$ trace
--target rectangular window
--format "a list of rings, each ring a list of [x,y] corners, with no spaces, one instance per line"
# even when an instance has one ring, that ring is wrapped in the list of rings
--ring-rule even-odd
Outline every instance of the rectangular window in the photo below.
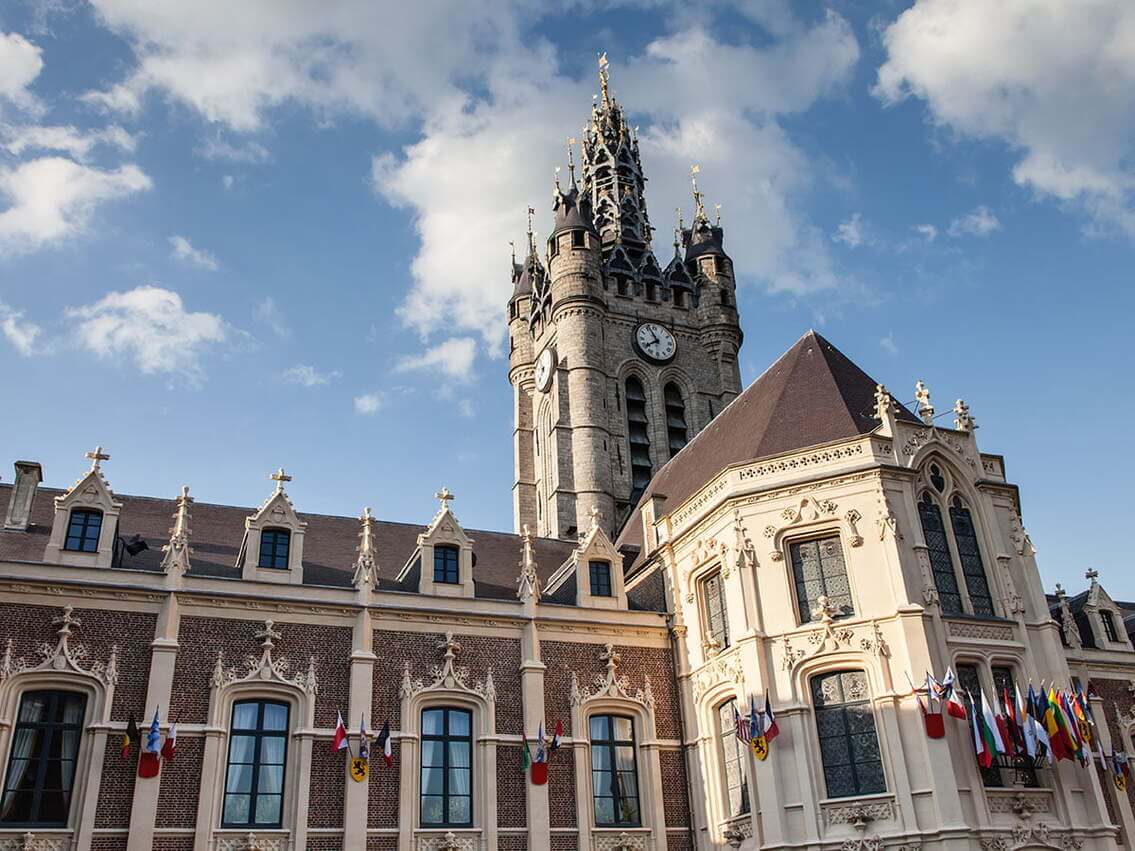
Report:
[[[799,621],[805,623],[818,619],[813,613],[818,609],[819,597],[826,596],[829,605],[835,607],[841,616],[850,615],[854,612],[839,535],[790,544],[790,552],[796,593]]]
[[[1107,610],[1101,610],[1099,613],[1104,629],[1106,640],[1109,642],[1115,643],[1120,641],[1113,613]]]
[[[574,230],[572,233],[572,248],[586,248],[586,235],[584,231],[580,230]]]
[[[290,531],[285,529],[265,529],[261,531],[258,568],[288,569],[289,565]]]
[[[593,802],[596,826],[604,827],[641,826],[638,792],[633,721],[623,716],[597,715],[590,718]]]
[[[82,694],[58,691],[34,691],[24,693],[20,701],[0,806],[0,826],[61,827],[66,825],[69,815],[73,781],[87,698]]]
[[[471,759],[472,755],[471,712],[462,709],[430,708],[422,712],[422,743],[420,801],[421,824],[429,827],[468,826],[472,824]]]
[[[71,551],[84,552],[97,552],[103,516],[101,512],[96,510],[74,509],[70,515],[64,549]]]
[[[222,826],[228,828],[280,828],[282,820],[282,808],[289,720],[289,705],[274,701],[252,700],[239,702],[233,706],[222,820]]]
[[[725,596],[724,584],[720,572],[715,572],[701,581],[701,591],[705,637],[716,642],[719,648],[729,647],[729,637],[727,607]]]
[[[736,701],[729,700],[718,708],[719,732],[726,793],[727,817],[732,818],[750,811],[749,794],[745,769],[745,756],[747,749],[744,743],[737,738],[737,714]]]
[[[813,702],[828,798],[857,796],[885,792],[886,787],[879,745],[869,698],[866,675],[861,671],[842,671],[816,677],[811,680]]]
[[[603,561],[590,561],[589,565],[590,581],[590,592],[592,596],[599,596],[608,597],[612,596],[611,579],[611,566],[609,562]]]
[[[437,545],[434,549],[434,583],[456,584],[459,582],[459,548],[446,545]]]

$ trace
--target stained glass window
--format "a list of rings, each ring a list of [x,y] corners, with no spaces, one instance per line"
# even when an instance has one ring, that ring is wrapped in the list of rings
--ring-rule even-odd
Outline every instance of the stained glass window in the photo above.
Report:
[[[959,496],[955,496],[952,501],[950,515],[955,542],[961,563],[962,571],[974,615],[993,616],[994,612],[991,594],[971,513]]]
[[[701,587],[705,625],[705,636],[716,641],[720,648],[728,647],[730,643],[724,585],[720,572],[716,572],[702,580]]]
[[[736,701],[731,700],[724,703],[718,708],[719,732],[727,798],[727,816],[733,817],[750,812],[749,792],[745,770],[745,756],[747,748],[736,736],[736,720],[737,716]]]
[[[927,546],[932,575],[939,598],[939,603],[943,614],[963,614],[963,605],[948,541],[939,506],[927,492],[919,502],[919,512],[923,534]]]
[[[815,677],[811,680],[812,695],[828,798],[846,797],[884,792],[886,788],[880,749],[870,702],[866,675],[861,671],[839,671]]]
[[[841,544],[838,536],[831,536],[822,539],[793,543],[790,548],[799,619],[802,624],[816,619],[813,613],[818,607],[818,600],[821,595],[826,596],[830,605],[835,607],[841,615],[849,615],[854,612]]]

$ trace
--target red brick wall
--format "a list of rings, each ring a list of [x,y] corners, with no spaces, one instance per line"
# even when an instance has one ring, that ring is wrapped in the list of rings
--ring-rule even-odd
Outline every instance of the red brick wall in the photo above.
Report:
[[[553,834],[551,837],[551,851],[577,851],[578,847],[578,841],[577,837],[573,835]]]
[[[193,851],[194,843],[194,836],[177,837],[163,836],[155,836],[153,840],[152,847],[153,851]]]
[[[400,748],[399,742],[393,742],[392,747],[393,765],[388,769],[378,748],[373,748],[370,770],[368,796],[368,828],[398,828],[399,812]]]
[[[332,752],[330,739],[316,739],[313,744],[310,772],[308,776],[297,778],[310,784],[308,826],[316,828],[339,828],[343,826],[343,806],[347,776],[348,757],[346,751]],[[357,747],[357,742],[352,741],[352,748]]]
[[[186,617],[181,620],[179,635],[179,651],[174,673],[171,715],[186,723],[203,722],[206,718],[210,689],[209,683],[219,649],[224,651],[225,665],[243,671],[246,657],[261,655],[260,640],[253,635],[264,627],[262,622],[214,618]],[[315,708],[315,725],[334,728],[337,710],[347,707],[349,687],[349,659],[351,651],[351,629],[344,627],[281,622],[277,621],[273,628],[282,635],[273,649],[274,659],[288,659],[291,674],[306,671],[310,655],[316,654],[316,671],[319,687]]]
[[[107,743],[96,811],[95,828],[128,828],[137,768],[138,746],[132,747],[129,759],[123,760],[121,756],[121,740],[113,735]]]
[[[398,840],[397,836],[391,835],[384,835],[382,836],[368,836],[366,847],[366,851],[397,851],[398,845]]]
[[[1130,713],[1135,702],[1135,698],[1129,690],[1129,681],[1092,678],[1090,685],[1091,689],[1102,698],[1104,714],[1114,749],[1121,749],[1124,740],[1120,732],[1118,717],[1121,713]],[[1118,825],[1114,795],[1119,794],[1109,776],[1101,780],[1107,802],[1109,817]],[[1135,783],[1127,782],[1126,794],[1135,808]],[[1122,830],[1116,840],[1121,844],[1124,840]]]
[[[156,616],[148,613],[84,609],[75,609],[73,614],[81,623],[72,633],[71,646],[81,645],[88,653],[82,665],[87,668],[93,662],[105,663],[109,658],[112,646],[117,646],[118,677],[111,714],[112,720],[126,720],[130,712],[134,713],[140,722],[146,711],[145,699],[150,663],[150,644],[154,635]],[[63,608],[0,602],[0,642],[13,638],[13,658],[26,657],[31,663],[41,659],[37,649],[45,643],[54,647],[58,639],[56,632],[59,627],[51,624],[52,619],[60,615]]]
[[[550,827],[576,827],[576,798],[575,763],[572,749],[564,747],[550,757],[549,766],[549,783]]]
[[[202,781],[202,769],[204,742],[203,737],[192,737],[178,736],[174,762],[163,761],[160,774],[161,780],[155,826],[159,828],[193,827],[196,822],[199,793]]]
[[[688,833],[668,833],[666,846],[669,851],[692,851],[693,847]]]
[[[615,645],[620,657],[618,676],[627,676],[631,693],[644,686],[644,675],[650,675],[655,702],[655,715],[658,738],[679,739],[681,735],[678,695],[670,648],[646,648]],[[571,674],[573,670],[577,673],[581,688],[591,687],[595,676],[606,676],[606,663],[598,657],[603,650],[603,645],[548,641],[541,644],[542,657],[547,669],[545,676],[545,703],[550,723],[562,718],[566,728],[570,713],[570,696]]]
[[[659,753],[661,775],[663,779],[663,800],[665,811],[665,822],[667,827],[688,827],[690,823],[689,812],[688,787],[685,762],[681,751],[673,750],[664,750]]]
[[[527,835],[508,834],[498,836],[497,848],[501,851],[527,851],[528,847]]]
[[[374,668],[374,688],[372,704],[372,715],[376,729],[388,718],[393,728],[401,727],[399,690],[402,678],[404,661],[409,661],[411,677],[429,683],[431,670],[443,662],[444,651],[436,646],[444,640],[444,635],[433,633],[411,633],[376,630],[373,637],[374,652],[378,658]],[[481,636],[463,636],[456,633],[455,638],[463,647],[457,652],[456,667],[469,669],[469,686],[483,680],[491,666],[498,696],[520,695],[520,645],[518,640]],[[498,699],[496,714],[498,732],[518,734],[521,729],[521,700]]]
[[[308,836],[306,844],[308,851],[342,851],[343,847],[343,841],[341,837],[323,836]]]
[[[127,847],[127,836],[97,836],[92,838],[91,845],[92,851],[124,851]]]
[[[522,749],[518,747],[497,746],[496,783],[498,811],[498,827],[526,827],[526,786],[528,782],[528,772],[522,771]]]

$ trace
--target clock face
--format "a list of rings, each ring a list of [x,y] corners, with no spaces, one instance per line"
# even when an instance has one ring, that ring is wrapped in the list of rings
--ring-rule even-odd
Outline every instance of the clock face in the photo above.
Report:
[[[537,361],[535,373],[536,383],[538,390],[545,392],[550,387],[552,378],[555,357],[553,352],[550,348],[544,350]]]
[[[640,324],[636,329],[634,335],[634,344],[638,352],[647,359],[657,363],[664,363],[670,361],[676,355],[676,341],[673,335],[662,325],[652,322]]]

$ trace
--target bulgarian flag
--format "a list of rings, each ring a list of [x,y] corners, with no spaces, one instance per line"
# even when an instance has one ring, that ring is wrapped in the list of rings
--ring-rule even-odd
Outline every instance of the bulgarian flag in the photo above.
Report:
[[[994,756],[1007,753],[1006,745],[998,727],[990,705],[982,690],[980,694],[981,702],[981,716],[979,720],[981,727],[981,734],[987,750],[991,765]]]
[[[123,735],[121,743],[121,755],[123,759],[128,759],[131,746],[140,741],[141,735],[133,713],[129,713],[127,727]]]
[[[985,737],[976,703],[970,694],[969,700],[974,709],[971,722],[975,751],[979,766],[986,769],[991,767],[993,758],[992,750]]]
[[[349,736],[340,712],[337,713],[337,723],[332,744],[332,751],[336,752],[349,747]]]

